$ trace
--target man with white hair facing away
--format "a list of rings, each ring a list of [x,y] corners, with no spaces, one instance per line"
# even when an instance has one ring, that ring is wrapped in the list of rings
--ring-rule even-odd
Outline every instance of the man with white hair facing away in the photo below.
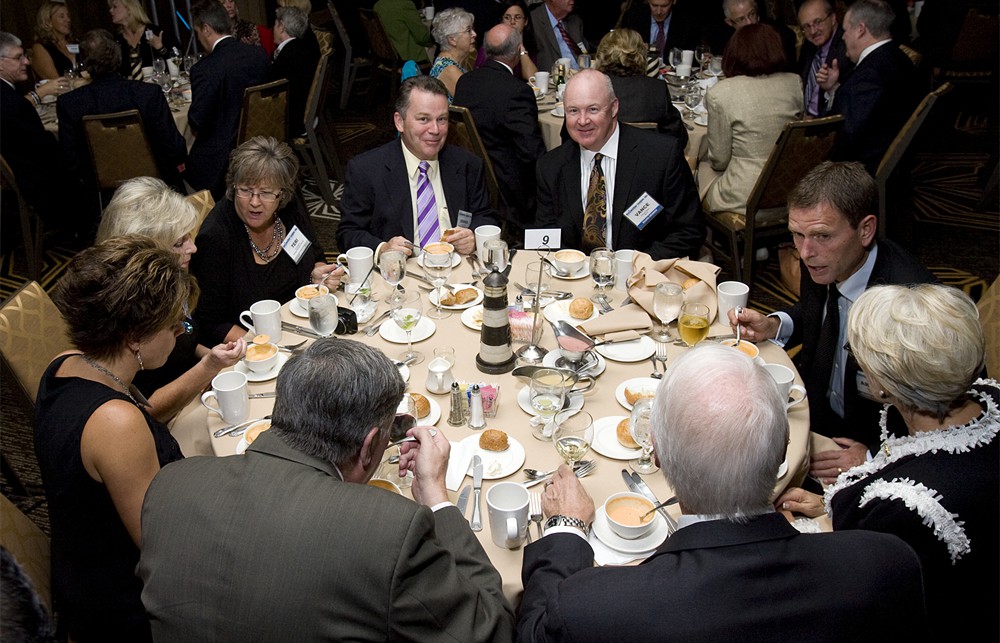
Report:
[[[746,640],[872,641],[919,638],[926,622],[919,563],[914,551],[896,537],[861,531],[801,535],[770,505],[777,472],[786,450],[788,426],[784,403],[767,371],[738,352],[711,342],[691,349],[675,361],[658,388],[651,418],[656,457],[680,503],[679,528],[643,564],[632,567],[593,567],[593,551],[585,536],[594,517],[594,502],[568,467],[561,467],[543,495],[543,509],[551,525],[543,538],[525,547],[522,578],[525,587],[517,626],[520,641],[713,641]]]

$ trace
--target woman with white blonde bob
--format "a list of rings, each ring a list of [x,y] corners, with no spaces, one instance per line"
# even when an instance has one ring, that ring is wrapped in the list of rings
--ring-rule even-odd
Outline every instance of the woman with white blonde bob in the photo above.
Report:
[[[922,563],[928,612],[939,614],[936,634],[967,632],[982,640],[998,640],[996,608],[1000,601],[996,571],[1000,565],[1000,439],[1000,386],[995,380],[979,378],[984,362],[984,336],[975,304],[960,290],[940,285],[873,287],[862,294],[849,310],[848,325],[849,349],[866,375],[871,392],[886,403],[882,416],[882,446],[871,460],[842,473],[822,498],[799,489],[789,489],[777,502],[777,508],[816,517],[828,509],[835,529],[867,529],[895,534],[912,546]]]

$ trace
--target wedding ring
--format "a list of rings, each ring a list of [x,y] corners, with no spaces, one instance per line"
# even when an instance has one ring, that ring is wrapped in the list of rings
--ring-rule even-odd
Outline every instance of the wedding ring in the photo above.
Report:
[[[843,473],[843,469],[839,467],[838,468],[838,474],[842,474]]]

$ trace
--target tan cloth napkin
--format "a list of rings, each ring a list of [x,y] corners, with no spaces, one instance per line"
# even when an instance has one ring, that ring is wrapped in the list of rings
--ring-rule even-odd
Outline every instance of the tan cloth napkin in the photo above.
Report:
[[[691,278],[699,280],[685,290],[685,303],[693,302],[706,304],[709,308],[709,320],[714,323],[718,310],[716,282],[720,268],[710,263],[681,259],[672,259],[655,261],[646,253],[636,252],[633,261],[633,274],[628,280],[628,292],[632,299],[654,319],[653,301],[656,284],[668,281],[682,286]]]
[[[593,337],[624,331],[647,331],[652,329],[652,323],[648,314],[641,307],[631,304],[616,309],[611,312],[579,325],[584,332]]]

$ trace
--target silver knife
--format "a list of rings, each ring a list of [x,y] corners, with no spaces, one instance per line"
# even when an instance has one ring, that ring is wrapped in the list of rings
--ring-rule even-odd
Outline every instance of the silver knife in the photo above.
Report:
[[[267,392],[263,393],[259,393],[251,394],[248,397],[251,399],[272,398],[276,397],[276,392]]]
[[[473,459],[473,483],[474,497],[473,512],[470,524],[471,530],[475,532],[481,531],[483,528],[481,516],[481,493],[483,474],[483,464],[480,455],[475,455]]]
[[[459,495],[457,502],[457,507],[463,516],[465,515],[465,511],[467,506],[468,499],[471,491],[471,485],[465,485],[462,489]]]
[[[310,338],[319,339],[321,335],[319,335],[311,329],[287,322],[282,321],[281,326],[282,330]]]
[[[656,505],[660,504],[658,499],[638,473],[632,472],[631,477],[635,486],[635,491],[645,497]],[[668,530],[668,534],[673,533],[678,527],[676,520],[668,513],[665,507],[660,507],[658,510],[667,522]],[[626,472],[623,468],[623,474]]]

